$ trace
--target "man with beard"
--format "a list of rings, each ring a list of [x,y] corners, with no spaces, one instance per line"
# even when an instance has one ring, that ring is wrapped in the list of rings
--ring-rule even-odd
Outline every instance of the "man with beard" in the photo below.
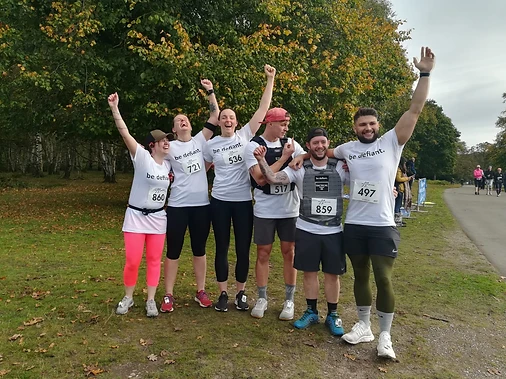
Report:
[[[354,271],[354,292],[359,321],[355,324],[350,332],[343,335],[342,339],[351,344],[374,341],[374,336],[371,330],[370,315],[372,300],[372,293],[370,285],[370,269],[372,264],[377,290],[376,307],[379,320],[380,335],[377,348],[378,356],[392,359],[396,358],[392,345],[390,332],[394,314],[395,301],[391,279],[394,262],[397,256],[400,237],[394,221],[394,198],[391,194],[395,179],[397,166],[405,144],[411,136],[428,95],[430,73],[434,66],[434,55],[430,48],[421,47],[421,60],[414,59],[414,65],[420,72],[420,78],[413,94],[409,110],[402,115],[394,128],[379,138],[378,112],[371,108],[360,108],[354,116],[354,131],[358,139],[338,146],[329,155],[339,159],[346,159],[350,175],[350,202],[347,210],[343,236],[344,240],[344,250],[349,257]],[[300,165],[299,158],[291,166]]]
[[[306,141],[306,145],[311,158],[304,161],[303,170],[297,170],[287,167],[281,171],[274,174],[265,159],[266,149],[263,145],[258,147],[254,150],[254,155],[267,182],[273,185],[288,185],[295,182],[300,198],[299,216],[296,223],[294,268],[304,272],[304,288],[307,305],[307,309],[300,319],[294,322],[294,326],[299,329],[304,329],[311,325],[319,322],[317,306],[317,300],[319,289],[318,272],[321,266],[324,273],[324,289],[328,311],[325,323],[332,335],[340,336],[344,334],[341,320],[337,312],[337,306],[340,289],[339,275],[346,273],[346,259],[342,247],[342,229],[341,220],[343,209],[342,193],[345,174],[342,161],[327,157],[327,151],[329,144],[326,130],[322,128],[314,128],[309,131]]]

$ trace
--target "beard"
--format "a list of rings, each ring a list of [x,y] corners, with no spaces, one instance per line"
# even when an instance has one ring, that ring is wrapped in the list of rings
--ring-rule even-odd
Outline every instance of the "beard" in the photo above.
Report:
[[[365,138],[363,135],[357,134],[357,137],[361,143],[369,144],[374,142],[378,139],[379,135],[379,132],[377,131],[372,132],[374,133],[373,137],[369,139]]]
[[[324,154],[322,156],[318,156],[317,153],[317,152],[311,150],[310,153],[312,158],[318,161],[320,161],[326,158],[327,150],[326,148],[322,153]]]

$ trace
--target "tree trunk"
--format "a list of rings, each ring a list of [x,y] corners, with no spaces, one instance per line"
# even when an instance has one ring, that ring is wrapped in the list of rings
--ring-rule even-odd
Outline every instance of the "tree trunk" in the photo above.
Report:
[[[104,177],[104,181],[108,183],[116,183],[115,175],[116,173],[116,161],[114,145],[109,143],[100,142],[100,155]]]
[[[43,177],[43,156],[42,137],[40,133],[35,134],[32,149],[32,175],[35,177]]]

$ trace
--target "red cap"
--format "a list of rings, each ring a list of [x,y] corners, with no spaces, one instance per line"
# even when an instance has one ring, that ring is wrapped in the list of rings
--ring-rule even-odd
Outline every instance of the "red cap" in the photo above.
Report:
[[[264,121],[262,122],[263,124],[273,122],[280,122],[290,120],[290,115],[285,109],[281,108],[277,107],[279,108],[273,108],[269,110],[266,114]]]

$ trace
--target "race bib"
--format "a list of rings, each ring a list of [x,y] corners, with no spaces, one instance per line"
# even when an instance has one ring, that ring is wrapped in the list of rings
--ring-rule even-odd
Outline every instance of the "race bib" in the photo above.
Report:
[[[166,197],[167,189],[161,188],[153,188],[149,191],[148,196],[148,200],[156,203],[160,203],[163,205],[165,202]]]
[[[196,155],[181,160],[182,167],[184,172],[188,175],[190,175],[198,172],[202,170],[202,163],[201,154],[196,154]]]
[[[315,198],[311,198],[311,215],[328,215],[335,216],[337,213],[337,199],[329,199]]]
[[[372,203],[379,203],[379,187],[380,183],[378,182],[363,181],[359,180],[355,180],[354,183],[353,191],[352,195],[352,199],[355,200]]]
[[[244,162],[242,155],[242,153],[243,149],[233,149],[222,153],[223,161],[224,159],[225,164],[230,165],[231,165]]]
[[[291,186],[291,184],[280,184],[276,185],[272,184],[270,186],[270,194],[275,195],[282,195],[290,192]]]

